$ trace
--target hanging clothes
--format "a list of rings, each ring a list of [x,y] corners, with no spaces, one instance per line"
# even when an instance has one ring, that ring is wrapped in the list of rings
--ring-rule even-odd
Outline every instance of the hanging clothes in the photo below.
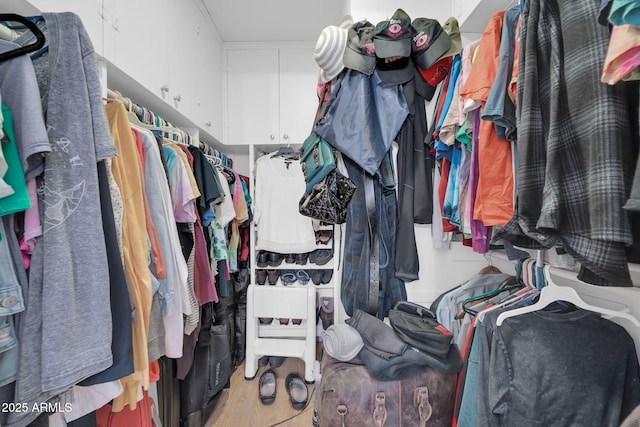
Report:
[[[473,214],[473,218],[482,222],[484,226],[501,226],[507,223],[513,214],[513,174],[511,144],[498,138],[494,124],[484,120],[480,124],[478,140],[478,164],[479,172],[477,184],[477,191]],[[481,102],[484,111],[498,71],[498,63],[501,35],[505,11],[503,10],[493,15],[482,36],[478,47],[480,54],[474,63],[468,78],[460,92],[460,96]]]
[[[140,133],[144,147],[145,160],[144,177],[145,189],[152,219],[156,227],[161,250],[166,261],[166,277],[159,280],[160,285],[158,289],[165,330],[165,347],[167,357],[178,358],[182,356],[183,333],[183,296],[187,291],[187,266],[180,250],[180,244],[172,208],[169,186],[164,174],[164,168],[160,156],[160,152],[154,136],[146,130],[138,129]]]
[[[16,402],[43,402],[81,380],[108,368],[113,362],[110,345],[112,333],[112,319],[109,304],[109,276],[102,228],[96,162],[116,155],[102,105],[96,61],[92,45],[78,17],[71,13],[45,14],[40,24],[50,47],[49,52],[34,61],[35,68],[40,70],[38,82],[43,108],[46,112],[49,144],[38,136],[37,145],[50,152],[46,157],[32,155],[39,151],[23,150],[21,155],[25,162],[25,179],[29,179],[46,170],[41,194],[44,235],[37,240],[32,260],[27,307],[21,332],[21,363],[16,386]],[[37,413],[11,413],[8,424],[28,422],[36,418]],[[79,123],[92,123],[93,127],[75,125]],[[2,88],[3,100],[7,99],[6,92]],[[38,126],[35,119],[29,126]],[[71,101],[74,109],[67,108]],[[23,109],[12,111],[17,114]]]
[[[341,289],[341,300],[346,313],[350,316],[358,309],[367,311],[370,303],[371,256],[372,250],[367,217],[364,183],[365,179],[371,179],[365,171],[348,157],[344,157],[349,176],[356,186],[356,190],[348,207],[345,235],[345,243]],[[379,179],[373,179],[375,203],[375,219],[377,223],[379,244],[378,262],[380,289],[377,303],[377,317],[383,318],[398,301],[405,301],[407,297],[405,284],[395,276],[395,239],[397,232],[397,201],[395,193],[395,181],[389,153],[383,161],[378,175]]]
[[[257,225],[256,249],[285,254],[294,253],[308,253],[316,249],[316,241],[311,218],[300,215],[298,208],[298,203],[305,191],[305,179],[299,161],[286,160],[280,157],[273,157],[274,153],[261,156],[256,163],[255,192],[255,221]]]
[[[124,105],[120,101],[116,100],[105,106],[113,138],[119,153],[112,163],[113,174],[122,194],[124,204],[123,227],[123,250],[129,291],[134,305],[133,339],[134,347],[134,374],[122,379],[124,391],[114,402],[114,410],[119,411],[128,404],[133,410],[136,406],[138,389],[141,385],[146,391],[149,383],[149,366],[148,349],[149,321],[152,303],[152,289],[151,276],[147,263],[148,248],[147,244],[145,212],[143,198],[143,185],[137,157],[137,152]]]
[[[624,328],[596,313],[580,309],[566,312],[553,312],[542,310],[509,318],[500,326],[495,325],[502,308],[486,314],[475,336],[478,341],[478,397],[477,426],[581,425],[586,426],[593,425],[615,427],[640,403],[640,375],[634,342]],[[534,358],[519,357],[524,354],[536,354]],[[607,344],[593,346],[594,342]]]
[[[6,104],[2,104],[2,125],[6,135],[6,141],[0,142],[0,151],[2,151],[2,157],[0,161],[3,171],[0,175],[0,216],[2,216],[28,209],[31,203],[17,145],[15,139],[13,125],[13,116],[10,109]]]
[[[394,249],[396,253],[395,264],[395,276],[401,280],[408,282],[418,280],[419,264],[418,252],[415,238],[414,215],[416,185],[414,164],[417,154],[414,149],[416,140],[414,132],[417,125],[416,118],[419,111],[417,104],[422,103],[424,106],[424,99],[416,93],[415,83],[416,77],[403,85],[403,91],[409,109],[409,113],[402,126],[396,138],[398,146],[397,164],[398,178],[398,233]],[[423,146],[424,130],[421,138],[416,142]],[[421,190],[425,190],[420,183]]]
[[[561,246],[582,264],[578,279],[598,285],[631,286],[624,247],[634,242],[629,222],[623,207],[630,187],[638,138],[637,132],[631,132],[630,123],[637,121],[638,85],[634,82],[624,82],[613,87],[599,83],[609,37],[607,29],[597,23],[598,5],[593,2],[526,2],[521,30],[522,52],[518,77],[518,203],[515,215],[497,235],[519,246],[538,249]]]

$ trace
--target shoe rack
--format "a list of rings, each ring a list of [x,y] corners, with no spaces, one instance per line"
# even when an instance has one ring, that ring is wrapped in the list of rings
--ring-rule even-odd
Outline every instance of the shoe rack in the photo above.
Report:
[[[294,256],[287,262],[286,258],[288,254],[281,254],[284,258],[280,260],[266,257],[256,250],[256,235],[255,224],[252,229],[251,238],[250,272],[251,282],[247,292],[247,317],[245,379],[253,379],[257,373],[259,357],[268,356],[299,357],[305,361],[305,379],[309,384],[314,381],[313,368],[316,357],[316,344],[319,301],[326,297],[334,298],[334,322],[337,322],[338,305],[340,291],[341,261],[341,226],[329,224],[325,225],[321,224],[316,231],[332,237],[320,239],[317,233],[315,248],[304,261]],[[330,252],[330,258],[313,255],[317,251],[325,255]],[[301,271],[309,273],[309,280],[305,282],[306,276]],[[255,165],[255,160],[250,158],[251,165]]]

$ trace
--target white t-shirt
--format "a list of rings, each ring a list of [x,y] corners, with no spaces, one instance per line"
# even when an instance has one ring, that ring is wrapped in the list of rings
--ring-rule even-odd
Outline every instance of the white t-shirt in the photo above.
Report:
[[[305,191],[305,180],[300,163],[296,160],[286,160],[281,157],[273,157],[269,154],[261,157],[256,163],[254,218],[257,228],[257,249],[285,254],[294,253],[307,253],[316,249],[315,236],[311,218],[301,215],[298,209],[298,204]]]

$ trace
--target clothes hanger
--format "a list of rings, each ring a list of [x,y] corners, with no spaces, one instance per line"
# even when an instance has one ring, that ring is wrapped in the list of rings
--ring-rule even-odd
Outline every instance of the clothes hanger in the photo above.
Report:
[[[550,266],[545,264],[543,268],[546,285],[541,291],[539,300],[535,303],[529,306],[516,309],[501,313],[497,318],[496,325],[499,326],[508,318],[540,310],[546,307],[553,302],[559,301],[563,301],[571,303],[577,307],[587,310],[599,313],[605,316],[627,319],[636,326],[640,328],[640,321],[636,318],[628,313],[613,310],[588,304],[583,300],[573,288],[566,286],[558,286],[551,280],[550,273]]]
[[[523,289],[523,284],[516,284],[492,291],[489,295],[483,294],[483,297],[471,302],[465,300],[462,305],[462,309],[458,312],[454,318],[457,320],[463,319],[466,314],[476,316],[484,310],[485,308],[493,306],[495,304],[501,304],[505,301],[511,300],[514,294],[512,291],[517,291]],[[507,292],[508,293],[500,298],[496,298],[499,294]]]
[[[36,38],[35,42],[28,45],[19,47],[15,49],[0,54],[0,61],[4,61],[32,52],[37,51],[43,47],[46,41],[43,33],[31,19],[17,14],[8,13],[4,14],[0,14],[0,21],[19,22],[23,24],[33,33]]]
[[[490,307],[482,309],[476,316],[478,321],[483,321],[485,315],[490,312],[497,309],[521,303],[525,303],[529,300],[532,300],[539,295],[539,290],[535,285],[532,279],[530,265],[536,262],[531,258],[520,258],[516,265],[516,281],[526,287],[508,296],[501,302]]]
[[[108,89],[107,94],[109,98],[121,100],[127,110],[128,119],[130,124],[139,128],[154,131],[159,131],[163,133],[164,141],[175,143],[180,143],[190,145],[194,145],[192,136],[183,130],[176,127],[148,109],[142,106],[134,104],[130,99],[125,97],[119,92],[114,90]],[[139,113],[136,113],[135,109],[139,110]]]
[[[470,308],[471,306],[475,306],[496,296],[504,292],[524,287],[523,283],[518,283],[515,276],[510,276],[497,288],[493,290],[485,292],[485,293],[464,299],[461,305],[462,309],[456,314],[455,318],[463,318],[465,313],[476,315],[479,311]]]
[[[170,138],[171,142],[184,142],[186,134],[181,129],[170,127],[147,124],[142,122],[137,114],[133,110],[133,103],[128,98],[122,98],[126,100],[124,105],[128,107],[128,117],[130,124],[145,129],[155,131],[160,131],[166,134],[176,135],[179,138],[177,140]],[[150,118],[157,124],[156,115],[150,112],[145,107],[139,107],[142,109],[142,113],[146,121],[148,116]]]
[[[271,158],[278,157],[282,157],[285,159],[292,159],[297,158],[297,154],[293,149],[292,147],[288,146],[283,146],[278,148],[277,152],[271,155]]]
[[[501,302],[500,303],[484,309],[482,310],[476,315],[477,321],[482,322],[484,318],[489,312],[525,301],[528,299],[531,299],[539,294],[539,290],[526,287],[511,295]]]
[[[3,23],[0,23],[0,39],[7,41],[12,41],[16,39],[19,35],[16,31],[12,29],[7,25]]]

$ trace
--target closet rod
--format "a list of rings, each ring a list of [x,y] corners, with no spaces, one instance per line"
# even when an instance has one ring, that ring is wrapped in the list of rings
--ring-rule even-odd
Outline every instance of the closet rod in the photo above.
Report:
[[[133,103],[130,99],[125,97],[118,92],[111,89],[107,89],[107,97],[113,99],[117,99],[123,102],[128,111],[132,111],[140,117],[143,115],[143,110],[137,105]]]
[[[111,99],[117,99],[121,101],[124,105],[127,110],[135,113],[139,118],[144,117],[144,111],[141,107],[134,103],[128,98],[123,96],[120,92],[107,88],[107,97]],[[178,131],[191,138],[191,137],[188,133],[173,125],[172,125],[164,119],[160,118],[164,123],[168,124],[166,131],[171,132]],[[194,141],[197,142],[197,146],[203,149],[206,145],[201,141]]]

